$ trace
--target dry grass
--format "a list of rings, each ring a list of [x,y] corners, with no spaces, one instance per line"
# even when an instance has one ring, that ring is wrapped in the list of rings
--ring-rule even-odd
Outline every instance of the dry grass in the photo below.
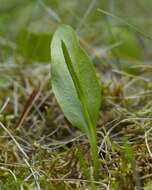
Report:
[[[0,11],[0,190],[88,190],[95,187],[100,190],[152,190],[152,137],[151,133],[152,127],[152,100],[151,96],[152,92],[151,40],[146,37],[152,34],[151,19],[151,1],[129,1],[99,0],[85,1],[79,0],[75,1],[67,0],[66,1],[46,0],[32,1],[8,0],[1,4]],[[95,63],[101,85],[103,97],[101,109],[97,127],[98,141],[98,147],[100,159],[100,172],[98,181],[93,181],[89,178],[92,170],[89,144],[85,135],[75,128],[67,121],[57,103],[51,89],[50,64],[40,63],[35,63],[32,59],[29,61],[18,52],[18,46],[16,39],[21,28],[25,27],[32,32],[47,32],[52,33],[56,29],[60,22],[68,24],[75,28],[80,38],[81,43]],[[130,32],[131,38],[120,39],[113,35],[115,27],[120,31],[125,30]],[[139,48],[143,54],[138,57],[132,46],[132,37],[139,42]],[[120,53],[119,51],[122,44],[126,52]],[[109,45],[108,40],[116,37],[116,40]],[[124,55],[130,53],[131,48],[131,57],[127,59]],[[108,14],[104,14],[99,9],[108,10]],[[120,15],[121,19],[114,16],[113,15]],[[112,16],[106,16],[110,13]]]
[[[5,84],[1,89],[0,96],[1,103],[0,112],[1,127],[0,132],[0,177],[1,189],[21,189],[22,186],[26,189],[89,189],[91,182],[89,178],[88,172],[91,172],[91,159],[87,139],[81,132],[71,126],[65,118],[57,104],[51,89],[50,74],[49,76],[50,65],[41,65],[37,64],[30,66],[13,65],[13,67],[5,65],[6,67],[0,67],[0,75],[3,77]],[[150,74],[152,69],[144,67],[138,68],[141,74],[136,76],[105,66],[105,68],[98,66],[98,74],[102,77],[103,101],[100,116],[98,122],[98,145],[101,164],[99,181],[92,182],[100,189],[120,189],[127,190],[148,188],[152,177],[152,164],[151,141],[152,105],[151,96],[152,88]]]

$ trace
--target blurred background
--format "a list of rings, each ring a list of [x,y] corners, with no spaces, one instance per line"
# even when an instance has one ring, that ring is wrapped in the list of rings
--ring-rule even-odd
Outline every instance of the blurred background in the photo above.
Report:
[[[132,1],[116,0],[65,0],[64,1],[58,0],[0,0],[0,63],[4,63],[13,59],[14,63],[22,63],[27,64],[30,62],[44,62],[46,63],[50,61],[50,52],[49,48],[52,35],[56,28],[62,23],[71,25],[77,32],[83,45],[87,50],[94,61],[100,64],[103,63],[114,64],[117,66],[125,67],[132,62],[131,64],[142,62],[146,63],[151,61],[152,54],[151,45],[152,22],[151,21],[152,11],[151,13],[152,4],[152,0],[136,0]]]

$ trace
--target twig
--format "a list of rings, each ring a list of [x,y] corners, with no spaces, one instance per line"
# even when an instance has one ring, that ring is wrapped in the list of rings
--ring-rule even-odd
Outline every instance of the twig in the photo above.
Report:
[[[25,119],[30,111],[33,105],[36,100],[36,99],[38,96],[40,89],[38,88],[36,89],[34,89],[27,101],[25,105],[24,109],[20,117],[18,124],[16,125],[16,129],[19,129],[22,125],[25,120]]]

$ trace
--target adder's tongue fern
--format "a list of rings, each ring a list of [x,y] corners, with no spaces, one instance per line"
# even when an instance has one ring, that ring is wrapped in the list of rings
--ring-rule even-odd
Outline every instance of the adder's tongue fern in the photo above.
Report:
[[[101,91],[99,83],[96,76],[95,70],[88,56],[80,46],[76,35],[74,31],[70,26],[62,25],[58,29],[55,33],[51,45],[51,66],[52,86],[54,93],[59,104],[67,119],[71,122],[73,126],[80,128],[87,136],[89,140],[90,144],[93,162],[94,168],[94,176],[96,177],[99,171],[99,161],[97,149],[97,145],[96,124],[99,112],[101,100]]]

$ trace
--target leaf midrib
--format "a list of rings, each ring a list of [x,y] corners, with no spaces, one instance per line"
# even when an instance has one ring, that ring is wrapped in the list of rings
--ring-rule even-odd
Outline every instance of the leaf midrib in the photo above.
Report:
[[[77,94],[81,104],[85,117],[86,122],[89,128],[90,132],[92,131],[92,128],[94,128],[93,123],[91,119],[90,115],[88,111],[89,110],[88,107],[86,100],[85,95],[82,88],[79,80],[73,67],[72,62],[72,61],[69,54],[66,46],[63,40],[61,40],[61,44],[64,57],[65,61],[65,62],[67,66],[73,82],[76,89]]]

